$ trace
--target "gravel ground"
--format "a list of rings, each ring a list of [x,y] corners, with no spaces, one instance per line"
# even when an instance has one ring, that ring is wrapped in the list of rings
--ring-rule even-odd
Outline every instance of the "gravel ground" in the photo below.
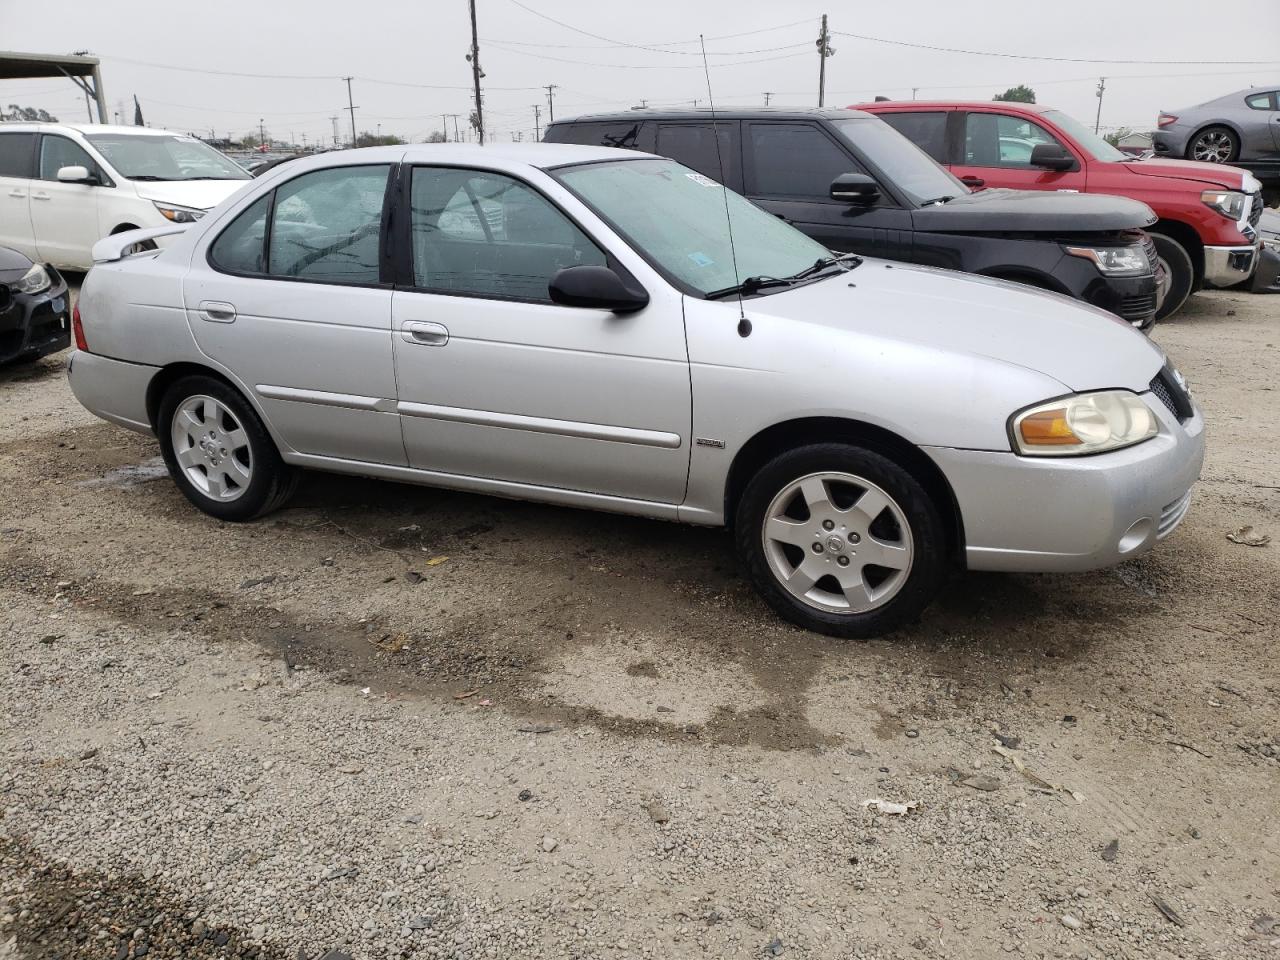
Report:
[[[917,626],[873,643],[839,643],[777,622],[739,577],[724,533],[355,479],[309,476],[289,509],[250,526],[223,525],[192,510],[163,476],[154,442],[94,420],[69,395],[62,356],[0,373],[0,821],[0,959],[85,957],[478,958],[794,957],[799,958],[1280,958],[1280,438],[1280,297],[1203,293],[1155,335],[1189,377],[1210,423],[1210,459],[1185,525],[1151,557],[1089,576],[962,576]],[[1246,524],[1275,541],[1255,548],[1225,538]]]

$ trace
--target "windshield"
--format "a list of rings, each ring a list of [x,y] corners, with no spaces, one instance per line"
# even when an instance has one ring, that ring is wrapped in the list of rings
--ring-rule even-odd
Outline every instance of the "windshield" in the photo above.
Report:
[[[1056,110],[1049,110],[1044,112],[1043,116],[1064,130],[1078,145],[1095,159],[1105,162],[1124,162],[1135,158],[1117,149],[1073,117]]]
[[[98,149],[120,175],[129,179],[176,181],[206,179],[244,180],[251,178],[244,170],[228,158],[196,138],[169,134],[102,134],[86,134],[88,140]]]
[[[702,295],[732,287],[747,277],[788,277],[813,266],[820,259],[831,256],[828,250],[787,224],[709,178],[667,159],[616,160],[550,171],[657,266]],[[726,212],[726,196],[733,229],[731,250]]]
[[[852,118],[832,120],[832,124],[849,143],[884,174],[892,178],[892,182],[916,204],[962,195],[969,192],[968,188],[938,164],[921,149],[888,124],[879,119]]]

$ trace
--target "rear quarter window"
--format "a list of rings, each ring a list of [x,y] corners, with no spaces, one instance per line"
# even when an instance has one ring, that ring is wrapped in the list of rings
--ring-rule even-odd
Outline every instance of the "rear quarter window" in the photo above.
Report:
[[[0,133],[0,176],[24,178],[31,178],[33,173],[33,157],[36,135],[32,133]]]
[[[544,137],[545,142],[565,143],[639,150],[649,153],[653,148],[653,124],[637,120],[633,121],[583,122],[571,122],[554,124],[548,128]]]

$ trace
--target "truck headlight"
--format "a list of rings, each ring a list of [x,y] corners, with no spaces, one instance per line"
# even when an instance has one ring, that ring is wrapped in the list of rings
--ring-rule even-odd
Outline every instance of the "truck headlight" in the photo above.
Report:
[[[1091,260],[1102,274],[1116,276],[1127,276],[1140,275],[1150,270],[1150,265],[1142,247],[1133,245],[1113,247],[1064,247],[1065,252],[1070,255]]]
[[[1015,414],[1010,421],[1010,433],[1017,453],[1028,456],[1076,456],[1118,449],[1145,441],[1158,433],[1157,419],[1149,406],[1137,395],[1127,391],[1113,390],[1079,395],[1041,404]]]
[[[205,215],[206,211],[198,208],[191,208],[170,204],[163,204],[153,201],[158,211],[167,219],[176,223],[193,223]]]
[[[37,294],[49,288],[52,284],[51,278],[45,268],[41,264],[35,263],[16,283],[11,285],[11,289],[16,293],[23,294]]]
[[[1202,203],[1220,213],[1229,220],[1238,221],[1243,217],[1249,199],[1246,194],[1237,191],[1215,190],[1207,190],[1201,193]]]

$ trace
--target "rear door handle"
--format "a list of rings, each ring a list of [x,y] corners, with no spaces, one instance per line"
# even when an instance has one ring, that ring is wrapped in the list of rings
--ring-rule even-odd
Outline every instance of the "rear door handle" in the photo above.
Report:
[[[401,336],[403,340],[412,344],[433,346],[443,346],[447,344],[449,339],[448,329],[442,324],[432,322],[410,321],[404,321],[401,330]]]
[[[200,301],[199,306],[199,312],[202,318],[208,321],[219,323],[233,323],[237,316],[236,308],[230,303],[218,301]]]
[[[52,197],[47,193],[38,193],[34,192],[30,194],[32,199],[43,200],[48,200]]]

